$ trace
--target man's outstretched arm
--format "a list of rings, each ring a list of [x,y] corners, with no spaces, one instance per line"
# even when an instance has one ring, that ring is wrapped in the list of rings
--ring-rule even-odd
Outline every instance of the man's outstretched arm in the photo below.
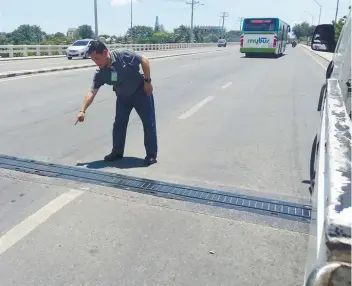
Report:
[[[91,104],[94,100],[95,97],[99,90],[99,88],[105,83],[101,80],[101,76],[99,72],[100,71],[97,71],[94,76],[92,85],[90,89],[84,98],[83,103],[78,115],[77,116],[77,121],[82,122],[83,122],[85,117],[85,113],[87,109]]]
[[[81,110],[79,111],[85,113],[87,109],[91,104],[94,100],[95,97],[99,90],[99,88],[97,89],[90,89],[87,94],[84,98]]]

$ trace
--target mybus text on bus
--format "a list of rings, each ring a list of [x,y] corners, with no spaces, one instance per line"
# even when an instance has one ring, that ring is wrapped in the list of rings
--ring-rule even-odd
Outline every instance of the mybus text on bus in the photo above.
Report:
[[[243,21],[241,38],[240,39],[240,52],[245,54],[246,56],[250,56],[252,54],[272,54],[277,56],[281,55],[285,52],[286,46],[288,39],[288,34],[290,31],[290,27],[288,24],[277,18],[245,18]]]

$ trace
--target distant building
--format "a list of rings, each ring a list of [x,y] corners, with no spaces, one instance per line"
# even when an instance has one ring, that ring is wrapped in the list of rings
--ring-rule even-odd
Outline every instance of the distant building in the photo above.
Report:
[[[74,36],[74,32],[78,29],[76,28],[69,28],[67,31],[67,37],[69,38],[73,38]]]

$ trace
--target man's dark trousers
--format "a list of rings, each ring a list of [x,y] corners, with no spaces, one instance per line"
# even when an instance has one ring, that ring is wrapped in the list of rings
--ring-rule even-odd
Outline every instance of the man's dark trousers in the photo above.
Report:
[[[158,149],[157,142],[157,137],[155,113],[154,99],[152,94],[147,96],[145,92],[142,86],[136,93],[131,96],[117,96],[115,121],[113,127],[113,150],[118,154],[123,155],[125,146],[127,128],[131,111],[134,107],[142,122],[144,131],[144,143],[147,155],[147,156],[156,157]]]

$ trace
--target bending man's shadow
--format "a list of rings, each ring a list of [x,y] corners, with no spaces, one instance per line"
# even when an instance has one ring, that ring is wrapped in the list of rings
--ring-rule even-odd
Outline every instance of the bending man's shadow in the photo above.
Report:
[[[88,162],[81,163],[77,163],[76,166],[80,166],[80,167],[84,166],[89,169],[103,169],[109,167],[123,169],[127,169],[138,168],[147,167],[144,163],[144,159],[133,157],[125,157],[120,160],[110,162],[108,161],[100,160]]]

